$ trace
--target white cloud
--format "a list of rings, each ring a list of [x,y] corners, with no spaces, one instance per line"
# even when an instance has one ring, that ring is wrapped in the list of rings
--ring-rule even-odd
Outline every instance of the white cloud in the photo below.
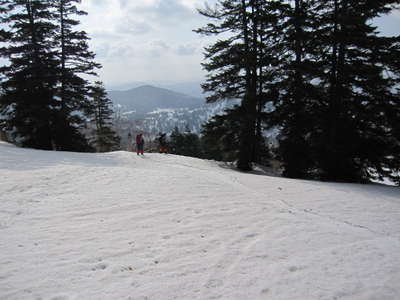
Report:
[[[199,47],[193,44],[186,44],[184,45],[179,45],[176,51],[177,54],[181,56],[185,56],[192,55],[197,51],[198,48]]]
[[[206,20],[196,12],[195,8],[204,5],[203,0],[102,0],[87,0],[82,3],[81,8],[88,12],[88,16],[82,17],[82,29],[86,31],[91,38],[90,45],[92,50],[97,54],[96,60],[104,66],[99,72],[102,80],[107,84],[115,84],[131,81],[143,81],[166,80],[175,81],[202,80],[204,74],[200,65],[202,58],[202,46],[205,42],[204,38],[191,31],[205,24]]]
[[[154,40],[156,41],[151,41],[147,46],[147,48],[144,53],[146,56],[155,57],[159,57],[163,56],[169,52],[170,48],[164,41],[158,40]]]
[[[152,26],[145,22],[139,22],[135,21],[132,17],[127,17],[121,22],[120,22],[116,28],[116,32],[121,33],[133,35],[139,35],[148,33],[153,30]]]
[[[104,66],[100,72],[101,78],[106,84],[134,81],[152,81],[166,79],[173,81],[203,80],[204,72],[200,64],[203,59],[203,47],[209,44],[213,38],[201,36],[191,31],[206,24],[209,20],[198,14],[196,8],[204,7],[204,3],[214,4],[217,0],[84,0],[80,6],[90,14],[82,18],[82,27],[92,39],[90,43],[92,50],[97,53],[97,59]],[[388,33],[399,33],[400,23],[399,24],[400,12],[397,11],[379,21],[381,31]]]

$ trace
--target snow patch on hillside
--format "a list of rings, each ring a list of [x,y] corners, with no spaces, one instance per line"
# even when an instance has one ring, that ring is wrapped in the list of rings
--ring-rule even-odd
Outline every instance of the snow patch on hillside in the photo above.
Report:
[[[0,141],[0,299],[286,299],[398,299],[400,290],[400,188],[379,185],[335,184],[270,177],[260,170],[250,174],[236,172],[226,164],[173,155],[147,154],[141,156],[123,151],[100,154],[74,153],[21,149]]]
[[[163,109],[159,108],[153,111],[148,113],[148,114],[152,115],[150,114],[168,113],[174,113],[180,110],[183,110],[181,109]]]

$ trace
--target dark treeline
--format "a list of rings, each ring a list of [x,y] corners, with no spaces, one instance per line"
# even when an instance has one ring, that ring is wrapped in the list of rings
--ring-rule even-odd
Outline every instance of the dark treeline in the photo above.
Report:
[[[256,0],[219,0],[216,6],[207,6],[199,12],[210,19],[210,23],[194,31],[200,34],[217,36],[218,40],[206,48],[203,66],[208,73],[203,89],[208,93],[208,103],[226,99],[242,99],[239,107],[226,111],[225,115],[212,119],[205,127],[205,138],[213,140],[215,147],[229,150],[241,170],[251,170],[253,162],[261,162],[269,152],[262,133],[269,128],[278,128],[280,132],[278,155],[283,164],[285,177],[310,178],[335,181],[366,182],[375,178],[390,177],[400,184],[400,179],[391,175],[400,170],[400,94],[399,85],[400,63],[400,37],[383,37],[372,23],[373,19],[388,13],[400,5],[400,1],[352,0],[296,0],[292,1]]]
[[[87,33],[73,29],[79,22],[76,17],[87,14],[76,7],[80,0],[0,0],[0,20],[3,26],[0,32],[0,55],[10,63],[0,68],[1,79],[0,110],[0,129],[9,132],[15,142],[26,147],[49,150],[82,151],[106,150],[118,146],[118,140],[115,136],[108,121],[112,113],[110,103],[105,100],[104,90],[98,83],[94,86],[82,76],[96,75],[96,70],[102,66],[94,62],[94,53],[89,50]],[[86,123],[93,123],[95,128],[91,139],[82,133]],[[104,107],[99,114],[99,106]]]
[[[185,130],[179,130],[177,126],[168,137],[167,148],[169,153],[173,154],[193,157],[227,162],[231,162],[236,159],[238,150],[238,123],[228,121],[227,125],[229,128],[221,124],[225,121],[225,116],[215,115],[208,123],[204,124],[201,135],[190,131],[187,127]],[[272,156],[267,152],[262,154],[263,159],[259,162],[264,165],[268,165]],[[159,146],[158,137],[154,142],[157,146],[149,150],[158,152],[160,147]],[[263,149],[267,149],[265,146]]]

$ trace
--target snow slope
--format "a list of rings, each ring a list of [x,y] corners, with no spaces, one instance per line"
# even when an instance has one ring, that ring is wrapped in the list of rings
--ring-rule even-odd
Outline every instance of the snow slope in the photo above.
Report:
[[[259,172],[244,174],[214,162],[170,155],[148,154],[142,157],[126,152],[91,154],[41,151],[18,148],[0,141],[0,299],[287,299],[400,299],[400,188],[377,185],[336,184],[294,180],[266,176]]]

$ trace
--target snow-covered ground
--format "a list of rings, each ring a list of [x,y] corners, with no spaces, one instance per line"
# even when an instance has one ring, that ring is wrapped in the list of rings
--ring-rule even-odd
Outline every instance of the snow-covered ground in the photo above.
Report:
[[[379,185],[338,184],[296,180],[266,176],[261,173],[247,174],[237,172],[215,162],[171,155],[147,154],[143,157],[127,152],[92,154],[41,151],[19,148],[0,142],[0,299],[245,299],[364,299],[377,300],[400,299],[400,188]]]

